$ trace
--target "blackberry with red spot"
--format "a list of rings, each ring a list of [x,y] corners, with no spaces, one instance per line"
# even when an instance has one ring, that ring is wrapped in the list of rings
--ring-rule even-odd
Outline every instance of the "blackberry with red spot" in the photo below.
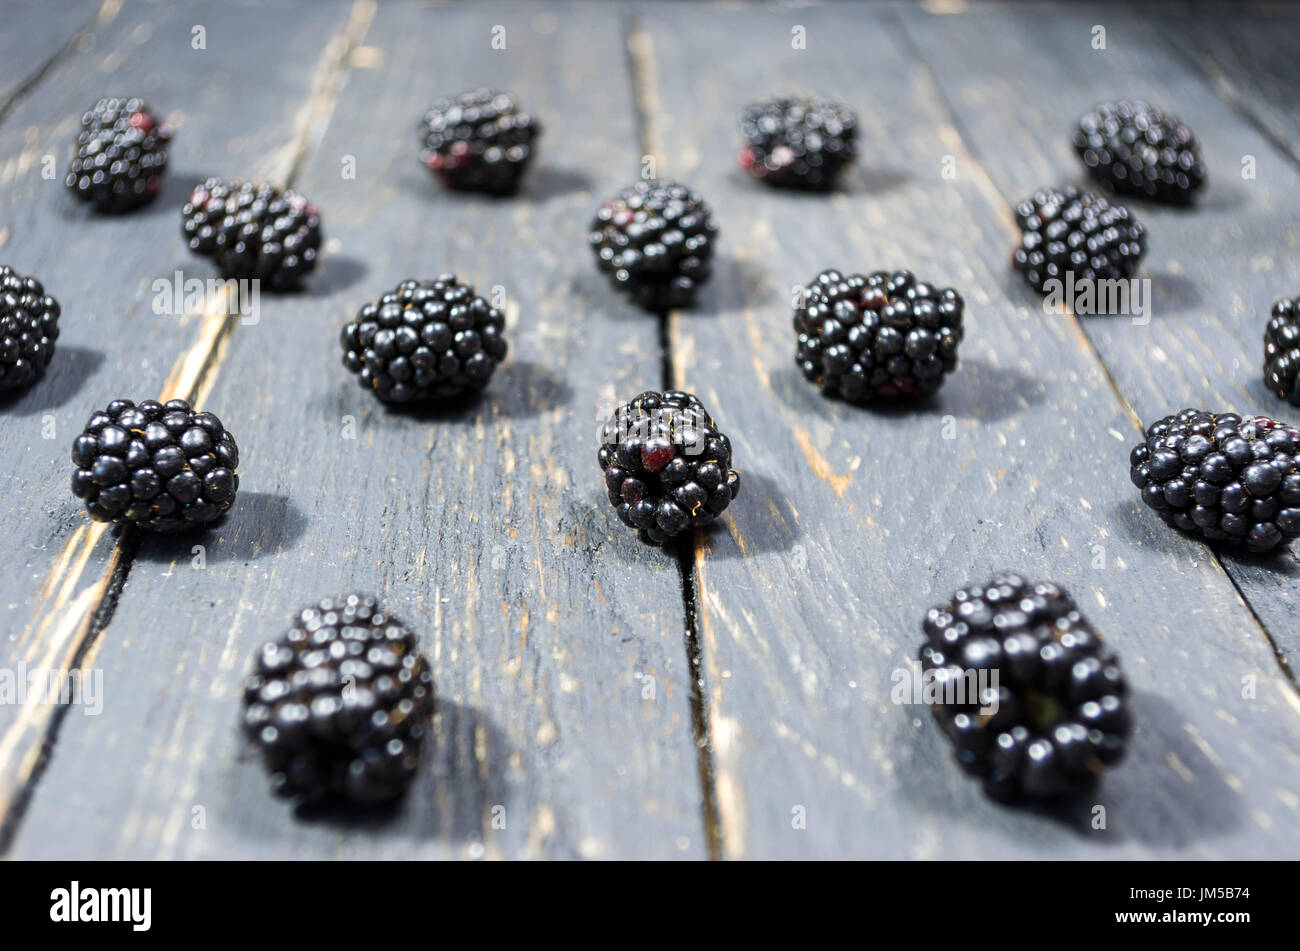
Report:
[[[1266,384],[1278,397],[1300,407],[1300,298],[1279,300],[1274,304],[1265,334],[1265,358],[1263,372]]]
[[[1141,101],[1103,102],[1081,118],[1072,135],[1072,144],[1093,178],[1108,185],[1118,192],[1174,204],[1190,204],[1205,184],[1206,168],[1196,139],[1191,130],[1176,117]]]
[[[750,175],[771,185],[812,190],[825,190],[832,187],[842,170],[853,162],[856,156],[857,116],[850,108],[826,100],[784,97],[750,104],[741,115],[740,125],[746,144],[739,156],[740,166]]]
[[[1118,659],[1064,591],[1050,583],[1031,584],[1013,573],[996,577],[986,585],[960,589],[946,605],[929,610],[923,625],[926,640],[920,651],[921,669],[936,698],[930,710],[952,745],[958,764],[969,774],[981,780],[988,795],[1001,800],[1064,798],[1088,790],[1102,773],[1122,757],[1133,725],[1127,687]]]
[[[504,315],[453,274],[444,274],[433,280],[406,280],[374,302],[366,304],[341,333],[344,367],[357,375],[361,385],[386,402],[399,403],[431,399],[454,399],[482,391],[508,351],[504,333]]]
[[[243,726],[247,735],[262,756],[276,794],[305,801],[340,801],[364,806],[390,803],[402,796],[415,773],[434,703],[433,676],[412,632],[401,621],[383,611],[373,596],[355,595],[326,599],[301,611],[287,634],[262,646],[244,686]]]
[[[108,213],[127,212],[152,201],[160,191],[169,156],[168,151],[172,133],[168,124],[156,118],[142,99],[133,98],[102,98],[82,116],[74,153],[64,183],[77,199],[88,202],[98,211]]]
[[[178,399],[167,402],[116,400],[92,415],[73,444],[72,457],[76,467],[71,480],[73,494],[83,500],[88,515],[96,521],[124,524],[162,533],[174,533],[216,521],[231,507],[238,489],[238,449],[234,438],[213,413],[195,412],[187,401]]]
[[[1026,281],[1041,292],[1046,292],[1050,281],[1067,282],[1066,273],[1072,271],[1075,284],[1087,281],[1128,279],[1134,274],[1145,251],[1145,228],[1125,207],[1111,204],[1102,196],[1068,187],[1060,190],[1043,189],[1017,207],[1016,216],[1022,238],[1013,255],[1013,266],[1022,273]]]
[[[42,376],[52,357],[59,332],[60,305],[53,297],[49,296],[36,278],[20,275],[8,266],[0,266],[0,394],[16,392],[30,386]]]
[[[684,532],[707,525],[724,511],[739,492],[739,475],[732,467],[731,441],[721,432],[696,395],[677,391],[660,392],[648,391],[620,407],[603,426],[598,460],[604,475],[608,497],[624,523],[638,531],[643,542],[659,545]]]
[[[508,94],[487,88],[480,88],[452,97],[439,98],[427,111],[421,125],[422,150],[421,161],[447,187],[458,190],[476,191],[499,195],[513,194],[535,153],[535,140],[540,132],[540,123]]]
[[[1133,448],[1130,458],[1130,475],[1144,502],[1172,526],[1214,542],[1232,543],[1260,553],[1276,549],[1300,533],[1300,427],[1265,417],[1187,409],[1157,421],[1147,428],[1144,441]]]
[[[691,304],[700,285],[709,278],[718,228],[701,196],[684,186],[668,181],[640,180],[601,204],[588,235],[600,269],[607,274],[615,289],[628,295],[641,307],[654,313]]]
[[[909,270],[845,276],[837,270],[826,270],[800,291],[793,321],[797,338],[796,361],[807,379],[817,384],[825,394],[861,404],[883,399],[924,397],[938,391],[948,373],[956,368],[958,347],[963,335],[964,301],[954,288],[942,288],[917,280]]]
[[[274,291],[295,290],[316,267],[322,239],[320,216],[315,206],[296,192],[265,183],[225,182],[211,178],[194,190],[182,210],[182,231],[193,253],[213,259],[224,279],[260,280]]]

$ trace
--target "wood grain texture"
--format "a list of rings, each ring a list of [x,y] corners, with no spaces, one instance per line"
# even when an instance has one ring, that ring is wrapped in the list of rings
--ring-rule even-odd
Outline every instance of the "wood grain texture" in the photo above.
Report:
[[[318,280],[304,297],[263,298],[260,323],[236,329],[204,404],[219,414],[241,442],[241,495],[227,523],[205,539],[206,568],[192,568],[190,541],[145,540],[94,662],[105,673],[106,707],[100,718],[70,716],[12,850],[19,858],[76,854],[179,857],[697,857],[705,854],[677,564],[621,526],[605,501],[595,454],[598,417],[622,397],[659,384],[657,322],[618,303],[601,284],[585,245],[586,225],[601,195],[634,177],[640,166],[619,16],[589,7],[434,8],[384,5],[355,53],[330,124],[305,161],[298,187],[321,206],[331,247]],[[399,813],[392,817],[299,816],[269,795],[266,778],[237,730],[241,681],[256,647],[282,632],[305,602],[354,589],[371,591],[422,635],[436,678],[438,706],[421,773]],[[451,269],[487,293],[498,283],[507,291],[511,354],[480,401],[459,411],[402,413],[385,410],[341,368],[338,330],[362,303],[409,276],[431,276]],[[477,81],[515,89],[545,122],[538,164],[514,201],[444,194],[419,165],[416,123],[431,100]],[[506,51],[491,50],[491,28],[505,26]],[[193,829],[194,809],[203,808],[207,827]],[[340,174],[354,157],[355,180]]]
[[[43,4],[32,2],[6,2],[0,9],[5,19],[5,29],[0,35],[0,117],[8,113],[19,97],[42,80],[47,72],[62,58],[74,52],[77,43],[90,30],[116,16],[116,0],[73,0],[58,4]]]
[[[722,222],[724,260],[698,311],[675,319],[674,355],[683,384],[697,391],[732,438],[744,486],[725,527],[701,540],[698,614],[706,666],[713,756],[723,840],[727,856],[1121,857],[1295,854],[1300,706],[1254,619],[1221,569],[1194,546],[1132,508],[1126,456],[1137,430],[1076,320],[1043,315],[1006,266],[1014,232],[1005,201],[957,128],[927,64],[962,76],[962,62],[997,64],[979,72],[977,125],[1001,129],[1019,93],[1003,75],[1049,94],[1072,74],[1030,69],[996,11],[979,31],[962,16],[917,18],[916,34],[943,26],[950,43],[921,54],[910,44],[894,11],[877,7],[694,11],[689,32],[675,25],[685,8],[655,4],[639,10],[653,49],[661,172],[702,189]],[[924,708],[890,703],[891,675],[913,662],[925,608],[1005,567],[1062,583],[1121,652],[1133,685],[1139,729],[1128,760],[1108,776],[1095,798],[1107,810],[1107,830],[1091,830],[1088,807],[1047,812],[997,807],[961,774]],[[913,410],[863,410],[823,400],[792,366],[791,287],[827,267],[868,270],[901,266],[965,294],[970,319],[962,366],[933,403]],[[786,90],[820,93],[848,102],[861,114],[861,168],[843,192],[826,199],[764,191],[720,159],[736,150],[735,114],[749,97]],[[1009,161],[1038,162],[1027,133],[999,148]],[[711,50],[719,35],[747,52],[722,64]],[[794,28],[806,29],[807,51],[790,49]],[[955,157],[956,180],[942,178],[945,156]],[[1254,700],[1243,699],[1243,677],[1258,685]]]

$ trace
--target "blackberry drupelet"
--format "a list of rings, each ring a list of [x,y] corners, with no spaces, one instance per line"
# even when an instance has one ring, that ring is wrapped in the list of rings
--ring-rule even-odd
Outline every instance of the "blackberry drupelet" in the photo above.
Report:
[[[341,336],[345,368],[358,375],[360,384],[386,402],[405,403],[414,400],[455,398],[482,391],[507,353],[503,314],[453,275],[444,273],[435,280],[406,280],[374,302],[364,306],[353,321],[344,326]]]
[[[1017,207],[1016,216],[1022,234],[1020,244],[1013,254],[1013,265],[1031,285],[1045,293],[1049,281],[1066,281],[1066,273],[1072,271],[1075,282],[1127,279],[1135,272],[1145,249],[1145,229],[1125,207],[1111,204],[1098,195],[1068,187],[1062,190],[1043,189]]]
[[[639,307],[656,312],[690,305],[700,285],[711,275],[711,260],[718,230],[709,209],[700,196],[681,185],[669,181],[639,180],[603,203],[592,224],[588,240],[596,254],[599,268],[607,273],[615,289],[629,294]]]
[[[719,430],[697,397],[686,392],[646,392],[620,407],[603,426],[598,456],[610,500],[623,523],[638,530],[643,542],[658,545],[686,530],[707,525],[723,512],[739,492],[739,474],[731,468],[732,454],[729,438]]]
[[[75,152],[65,179],[66,186],[78,199],[89,202],[99,211],[109,213],[126,212],[152,201],[160,191],[168,160],[168,148],[172,134],[169,126],[155,117],[140,98],[103,98],[82,116]]]
[[[236,470],[239,458],[235,440],[213,413],[196,413],[186,401],[177,399],[168,402],[115,400],[103,411],[93,414],[73,444],[72,459],[76,466],[72,479],[72,493],[84,501],[87,513],[96,521],[121,523],[163,533],[173,533],[212,522],[222,516],[232,505],[240,482]]]
[[[1265,359],[1263,372],[1266,385],[1279,397],[1300,407],[1300,298],[1279,300],[1275,303],[1265,334]]]
[[[373,596],[356,595],[324,600],[300,612],[288,633],[262,647],[244,687],[244,729],[263,757],[275,794],[312,801],[340,800],[361,805],[385,804],[401,797],[414,774],[434,702],[433,677],[412,633],[398,620],[383,612]]]
[[[1256,552],[1270,551],[1300,533],[1300,428],[1268,418],[1213,413],[1187,408],[1176,415],[1167,416],[1147,428],[1145,441],[1133,448],[1130,459],[1132,481],[1141,491],[1143,501],[1171,525],[1211,541],[1241,544]]]
[[[963,335],[963,300],[953,288],[941,289],[915,279],[907,270],[847,276],[827,269],[801,291],[794,316],[797,344],[796,361],[807,379],[819,385],[824,394],[857,403],[892,397],[918,398],[935,392],[957,364],[957,349]]]
[[[230,182],[210,179],[193,191],[182,211],[183,232],[193,253],[212,258],[225,278],[264,281],[273,291],[294,290],[315,269],[322,238],[319,212],[312,204],[292,190],[283,190],[270,184]]]
[[[1191,202],[1205,183],[1206,169],[1195,137],[1189,128],[1175,117],[1140,101],[1104,102],[1081,118],[1072,136],[1073,145],[1092,176],[1119,192],[1170,203],[1183,204]]]
[[[1123,755],[1132,724],[1125,680],[1116,657],[1065,592],[1049,583],[1031,585],[1016,575],[1001,575],[982,587],[960,589],[948,604],[930,610],[922,627],[927,639],[920,652],[922,668],[937,697],[931,712],[953,745],[957,762],[966,772],[982,780],[987,794],[998,799],[1047,799],[1082,792]]]
[[[450,98],[440,98],[427,111],[421,125],[422,150],[421,160],[448,188],[502,195],[514,193],[534,154],[534,141],[541,130],[537,120],[521,108],[509,94],[486,88],[481,88]]]
[[[752,176],[773,185],[814,190],[826,190],[833,186],[842,169],[853,162],[856,155],[857,117],[852,110],[833,102],[803,98],[777,98],[750,104],[742,114],[739,124],[747,144],[738,157],[741,167]]]
[[[0,266],[0,394],[26,389],[42,376],[52,357],[59,332],[58,322],[61,312],[58,302],[45,293],[43,286],[35,277],[23,277],[7,266]]]

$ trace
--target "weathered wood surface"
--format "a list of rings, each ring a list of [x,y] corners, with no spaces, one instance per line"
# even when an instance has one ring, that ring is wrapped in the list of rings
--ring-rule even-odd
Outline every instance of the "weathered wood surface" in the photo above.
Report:
[[[371,5],[368,0],[241,7],[128,3],[47,31],[48,54],[0,71],[0,91],[43,70],[0,122],[3,260],[46,281],[68,313],[55,362],[41,385],[1,408],[5,538],[0,539],[0,666],[79,666],[103,672],[104,712],[0,705],[0,847],[15,857],[1071,857],[1300,855],[1300,698],[1273,648],[1296,656],[1296,559],[1229,559],[1173,534],[1138,505],[1125,466],[1141,420],[1194,402],[1279,412],[1257,379],[1263,312],[1296,281],[1286,200],[1298,185],[1285,122],[1300,80],[1279,44],[1266,81],[1212,29],[1176,27],[1179,8],[962,7],[952,16],[896,6]],[[1062,582],[1125,656],[1140,726],[1129,756],[1096,793],[1108,828],[1092,830],[1090,812],[999,808],[959,773],[924,708],[890,703],[891,676],[914,658],[923,611],[960,585],[1008,567]],[[274,798],[237,729],[239,686],[251,653],[310,599],[370,589],[425,637],[440,701],[419,779],[397,816],[300,815]],[[1151,226],[1152,323],[1047,316],[1009,268],[1012,200],[1042,184],[1081,179],[1065,135],[1077,111],[1112,95],[1145,95],[1180,113],[1207,143],[1213,181],[1198,211],[1136,210]],[[964,292],[970,320],[961,368],[933,402],[914,411],[866,411],[823,400],[792,366],[790,288],[825,268],[905,267]],[[116,395],[190,394],[230,425],[242,445],[240,500],[223,526],[198,539],[134,541],[87,525],[67,489],[67,446],[87,414]],[[365,395],[340,367],[336,332],[361,303],[402,279],[449,270],[507,294],[510,357],[480,402],[452,413],[391,413]],[[664,384],[696,389],[735,443],[743,495],[685,563],[639,545],[605,505],[594,454],[596,422],[617,398]],[[154,314],[150,284],[156,277],[211,275],[180,241],[177,210],[187,187],[208,173],[289,181],[322,206],[329,253],[306,295],[262,298],[258,323]],[[643,154],[704,192],[723,226],[722,259],[697,308],[659,324],[615,299],[595,272],[583,236],[598,199],[638,175]],[[75,117],[108,89],[143,93],[178,122],[171,182],[156,206],[130,219],[92,219],[38,168],[45,153],[63,165]],[[483,81],[518,90],[545,124],[538,164],[518,199],[491,201],[439,192],[416,162],[415,124],[430,99]],[[861,113],[861,167],[828,199],[764,190],[734,169],[736,111],[753,96],[791,90],[833,95]],[[1284,9],[1254,19],[1216,8],[1235,44],[1294,28]],[[688,651],[699,647],[702,701],[694,699]],[[1088,48],[1092,23],[1108,26],[1110,50]],[[1260,177],[1241,181],[1239,158],[1257,155]],[[193,25],[206,26],[208,50],[190,48]],[[807,50],[790,49],[794,27],[807,29]]]

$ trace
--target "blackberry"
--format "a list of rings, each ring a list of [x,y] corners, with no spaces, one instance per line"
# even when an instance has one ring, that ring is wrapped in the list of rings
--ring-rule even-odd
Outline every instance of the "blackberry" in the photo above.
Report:
[[[1067,282],[1066,272],[1072,272],[1074,282],[1126,279],[1134,274],[1145,251],[1145,229],[1125,207],[1109,204],[1102,196],[1068,187],[1062,190],[1043,189],[1017,207],[1016,216],[1022,234],[1019,247],[1014,252],[1013,265],[1039,292],[1046,292],[1050,281]]]
[[[90,202],[99,212],[116,213],[130,211],[153,200],[160,191],[169,156],[168,151],[172,133],[167,123],[158,120],[140,98],[103,98],[83,115],[74,153],[64,184],[78,199]]]
[[[19,275],[9,266],[0,266],[0,394],[25,389],[42,376],[52,357],[59,331],[60,306],[56,300],[46,294],[42,285],[36,278]]]
[[[115,400],[104,410],[93,414],[73,444],[72,459],[76,466],[71,482],[73,494],[84,501],[87,513],[96,521],[128,524],[163,533],[173,533],[217,520],[232,506],[238,487],[238,449],[234,438],[213,413],[196,413],[188,402],[178,399],[167,402]]]
[[[1265,335],[1265,359],[1263,372],[1266,385],[1279,397],[1300,407],[1300,298],[1279,300],[1274,305]]]
[[[957,364],[957,349],[963,335],[963,299],[953,288],[941,289],[917,280],[906,270],[845,277],[837,270],[826,270],[800,291],[794,319],[797,342],[796,361],[807,379],[818,384],[827,396],[837,396],[859,404],[881,398],[920,397],[934,393]]]
[[[448,188],[502,195],[514,193],[534,154],[534,141],[541,131],[537,120],[521,108],[510,95],[487,88],[481,88],[450,98],[440,98],[427,110],[421,125],[422,148],[421,160]]]
[[[503,314],[450,273],[433,280],[406,280],[374,302],[364,306],[355,319],[344,326],[341,335],[344,367],[358,375],[360,384],[386,402],[405,403],[414,400],[455,398],[482,391],[507,353]]]
[[[1111,186],[1115,191],[1169,203],[1184,204],[1191,202],[1205,183],[1206,169],[1195,137],[1189,128],[1175,117],[1140,101],[1103,102],[1081,118],[1072,135],[1072,143],[1093,178]]]
[[[271,184],[230,182],[211,179],[194,189],[182,210],[184,234],[193,253],[212,258],[225,278],[263,281],[273,290],[293,290],[315,269],[322,238],[319,213],[313,204],[292,190],[283,190]]]
[[[844,167],[852,163],[856,155],[857,117],[852,110],[833,102],[802,98],[775,98],[751,104],[742,113],[740,124],[746,144],[739,156],[740,166],[752,176],[773,185],[814,190],[830,189]]]
[[[434,699],[432,674],[412,632],[380,608],[374,597],[356,594],[322,601],[299,612],[289,632],[263,646],[244,685],[243,728],[262,756],[276,794],[313,801],[338,800],[364,805],[387,803],[400,798],[415,773]]]
[[[709,524],[726,509],[739,492],[739,474],[731,468],[732,454],[729,438],[719,430],[696,395],[677,391],[660,392],[646,391],[618,409],[603,426],[598,458],[610,500],[623,523],[638,530],[644,543],[661,544],[684,531]]]
[[[1145,441],[1134,447],[1130,455],[1131,479],[1141,491],[1143,501],[1172,526],[1212,541],[1239,543],[1256,552],[1270,551],[1300,533],[1300,428],[1268,418],[1186,409],[1148,426]]]
[[[1123,755],[1132,724],[1125,680],[1117,658],[1079,611],[1069,595],[1052,583],[1030,584],[1014,574],[996,577],[985,586],[960,589],[946,605],[930,609],[923,624],[926,641],[919,652],[928,690],[935,691],[931,712],[953,746],[957,762],[966,772],[982,780],[987,793],[997,799],[1045,799],[1081,793]]]
[[[639,306],[654,312],[690,305],[699,287],[711,275],[711,259],[718,232],[709,209],[700,196],[681,185],[669,181],[639,180],[602,204],[592,224],[588,240],[596,254],[599,268],[607,273],[615,289],[628,293]]]

